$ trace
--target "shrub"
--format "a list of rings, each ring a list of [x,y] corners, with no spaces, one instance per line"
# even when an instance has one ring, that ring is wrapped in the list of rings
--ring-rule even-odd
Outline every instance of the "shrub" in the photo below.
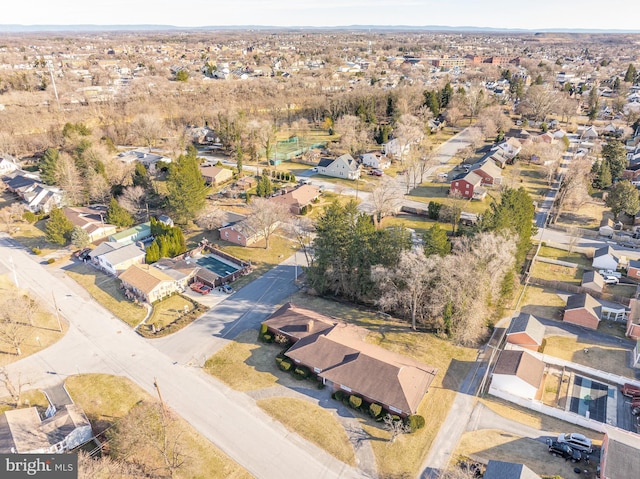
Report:
[[[425,425],[425,420],[423,416],[419,415],[411,415],[406,418],[406,423],[409,427],[412,433],[424,427]]]
[[[264,334],[262,337],[263,342],[268,343],[269,343],[273,342],[273,338],[271,334]]]
[[[54,258],[50,258],[48,259],[47,260],[47,264],[52,264],[56,261],[55,260]]]
[[[299,379],[306,379],[309,375],[309,369],[303,366],[299,366],[295,368],[294,373],[296,378]]]
[[[29,211],[25,211],[22,216],[23,219],[27,222],[31,224],[35,223],[38,219],[38,218],[33,212]]]
[[[371,417],[376,418],[380,417],[383,411],[382,406],[376,403],[372,403],[369,407],[369,413]]]
[[[362,404],[362,398],[356,395],[351,395],[349,398],[349,405],[354,409],[358,409]]]
[[[401,421],[401,417],[397,415],[390,415],[392,421],[395,422]]]
[[[332,396],[333,398],[334,399],[338,401],[342,401],[344,397],[344,392],[340,390],[338,390],[334,392]]]
[[[33,247],[32,250],[33,254],[38,255],[40,255],[42,253],[41,249],[37,247]]]
[[[290,371],[293,366],[293,365],[290,360],[286,359],[283,359],[278,365],[278,366],[281,370],[286,372]]]
[[[434,220],[438,220],[439,218],[440,212],[443,206],[443,204],[434,201],[430,201],[428,205],[428,211],[427,209],[428,218]]]

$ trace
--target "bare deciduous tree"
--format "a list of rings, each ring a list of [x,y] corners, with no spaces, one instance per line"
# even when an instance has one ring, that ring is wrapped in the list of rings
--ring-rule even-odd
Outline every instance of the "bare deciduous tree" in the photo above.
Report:
[[[527,91],[522,101],[518,107],[521,113],[537,121],[544,121],[556,106],[558,98],[557,92],[547,85],[531,85]]]
[[[19,373],[17,374],[17,378],[12,378],[4,367],[0,369],[0,382],[8,393],[11,400],[11,404],[9,405],[15,408],[19,407],[21,403],[21,398],[23,387],[27,384],[22,381],[21,374]]]
[[[55,167],[55,172],[54,172],[56,183],[64,192],[70,205],[78,205],[83,203],[85,198],[85,183],[72,157],[65,153],[61,153]]]
[[[130,213],[139,220],[144,218],[146,214],[146,197],[147,193],[143,187],[139,186],[129,186],[123,189],[121,196],[118,199],[118,203]]]
[[[410,427],[401,420],[395,419],[389,414],[384,416],[383,423],[385,429],[390,432],[389,442],[394,443],[398,436],[410,433]]]
[[[315,230],[313,222],[310,218],[302,216],[294,216],[288,221],[286,227],[289,232],[293,237],[304,254],[308,265],[312,265],[313,258],[309,255],[309,247],[312,242]]]
[[[155,115],[147,114],[137,116],[131,124],[131,128],[140,143],[141,142],[150,149],[155,146],[157,140],[162,136],[163,128],[161,121]]]
[[[289,214],[288,207],[265,198],[253,198],[249,206],[250,213],[246,221],[246,225],[251,231],[265,239],[265,249],[269,248],[269,240],[280,224],[286,220]]]
[[[373,205],[374,221],[377,226],[384,216],[387,216],[395,215],[400,209],[403,197],[400,187],[396,180],[385,176],[373,190],[371,196],[371,201]]]
[[[0,344],[4,344],[13,349],[15,354],[19,356],[22,354],[21,346],[31,335],[33,331],[32,326],[33,322],[34,304],[31,299],[25,295],[21,296],[18,291],[12,290],[0,300]]]
[[[340,136],[338,143],[339,148],[346,151],[351,154],[354,155],[364,150],[371,140],[371,135],[360,118],[352,115],[346,115],[335,121],[335,130]]]

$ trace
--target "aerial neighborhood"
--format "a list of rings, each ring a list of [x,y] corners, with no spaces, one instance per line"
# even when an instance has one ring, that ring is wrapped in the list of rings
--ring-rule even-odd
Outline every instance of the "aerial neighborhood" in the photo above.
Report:
[[[237,477],[509,479],[560,478],[637,479],[640,475],[640,88],[638,35],[619,33],[373,31],[357,30],[185,30],[80,32],[66,39],[53,33],[2,33],[0,56],[0,454],[77,454],[79,477]]]

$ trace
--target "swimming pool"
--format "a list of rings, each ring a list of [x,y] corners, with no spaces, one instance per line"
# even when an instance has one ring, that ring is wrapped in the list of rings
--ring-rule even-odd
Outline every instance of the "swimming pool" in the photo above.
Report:
[[[235,265],[231,265],[219,259],[214,256],[209,255],[200,258],[196,260],[197,264],[213,272],[219,276],[224,277],[229,275],[239,270],[241,268]]]

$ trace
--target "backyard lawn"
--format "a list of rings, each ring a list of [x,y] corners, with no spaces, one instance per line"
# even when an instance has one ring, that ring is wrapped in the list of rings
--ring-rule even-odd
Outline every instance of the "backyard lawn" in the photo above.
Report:
[[[24,391],[20,395],[20,403],[18,404],[18,408],[32,407],[36,407],[42,416],[50,405],[46,397],[42,391],[34,389]],[[13,399],[9,397],[0,398],[0,414],[4,413],[5,411],[14,409],[15,404],[13,403]]]
[[[559,296],[555,290],[528,285],[520,307],[521,311],[538,317],[558,320],[562,319],[562,314],[567,302]]]
[[[153,397],[126,378],[99,374],[86,374],[67,378],[66,385],[69,392],[75,403],[82,407],[94,428],[94,432],[99,433],[114,425],[135,406],[142,401],[149,402],[156,401]],[[184,444],[184,453],[186,457],[184,465],[177,470],[173,476],[178,479],[197,478],[248,478],[253,477],[201,435],[182,418],[178,418],[179,427],[182,432],[180,438]]]
[[[500,192],[496,189],[488,189],[488,194],[482,201],[472,200],[454,200],[449,197],[447,193],[450,184],[444,183],[434,183],[426,182],[411,191],[407,198],[427,204],[433,200],[446,205],[452,205],[454,201],[459,201],[461,205],[462,211],[479,214],[484,213],[487,209],[493,200],[500,201]]]
[[[586,268],[591,269],[592,259],[581,253],[573,252],[542,245],[540,249],[539,256],[562,261],[574,263]]]
[[[590,201],[574,210],[569,209],[561,213],[561,214],[556,222],[556,224],[563,226],[575,226],[577,227],[596,230],[600,225],[603,218],[612,218],[612,215],[609,209],[602,203],[595,201]]]
[[[546,338],[546,343],[544,353],[553,356],[607,372],[631,378],[635,378],[635,370],[626,366],[628,361],[627,358],[630,353],[629,349],[612,346],[582,342],[573,337],[557,336],[551,336]],[[586,354],[585,349],[589,351]]]
[[[101,272],[90,266],[83,264],[77,264],[66,270],[66,274],[88,291],[91,296],[104,307],[121,320],[133,327],[137,326],[145,317],[148,311],[142,306],[137,305],[125,298],[118,279]]]
[[[406,228],[415,230],[417,234],[422,235],[430,228],[437,224],[443,229],[447,231],[451,231],[452,227],[450,222],[438,222],[422,216],[407,214],[399,214],[395,216],[382,218],[381,226],[385,228],[392,226],[402,226]]]
[[[580,285],[581,283],[584,270],[580,267],[575,268],[564,266],[547,263],[540,261],[536,261],[531,268],[531,276],[542,279],[553,281],[560,281]]]

